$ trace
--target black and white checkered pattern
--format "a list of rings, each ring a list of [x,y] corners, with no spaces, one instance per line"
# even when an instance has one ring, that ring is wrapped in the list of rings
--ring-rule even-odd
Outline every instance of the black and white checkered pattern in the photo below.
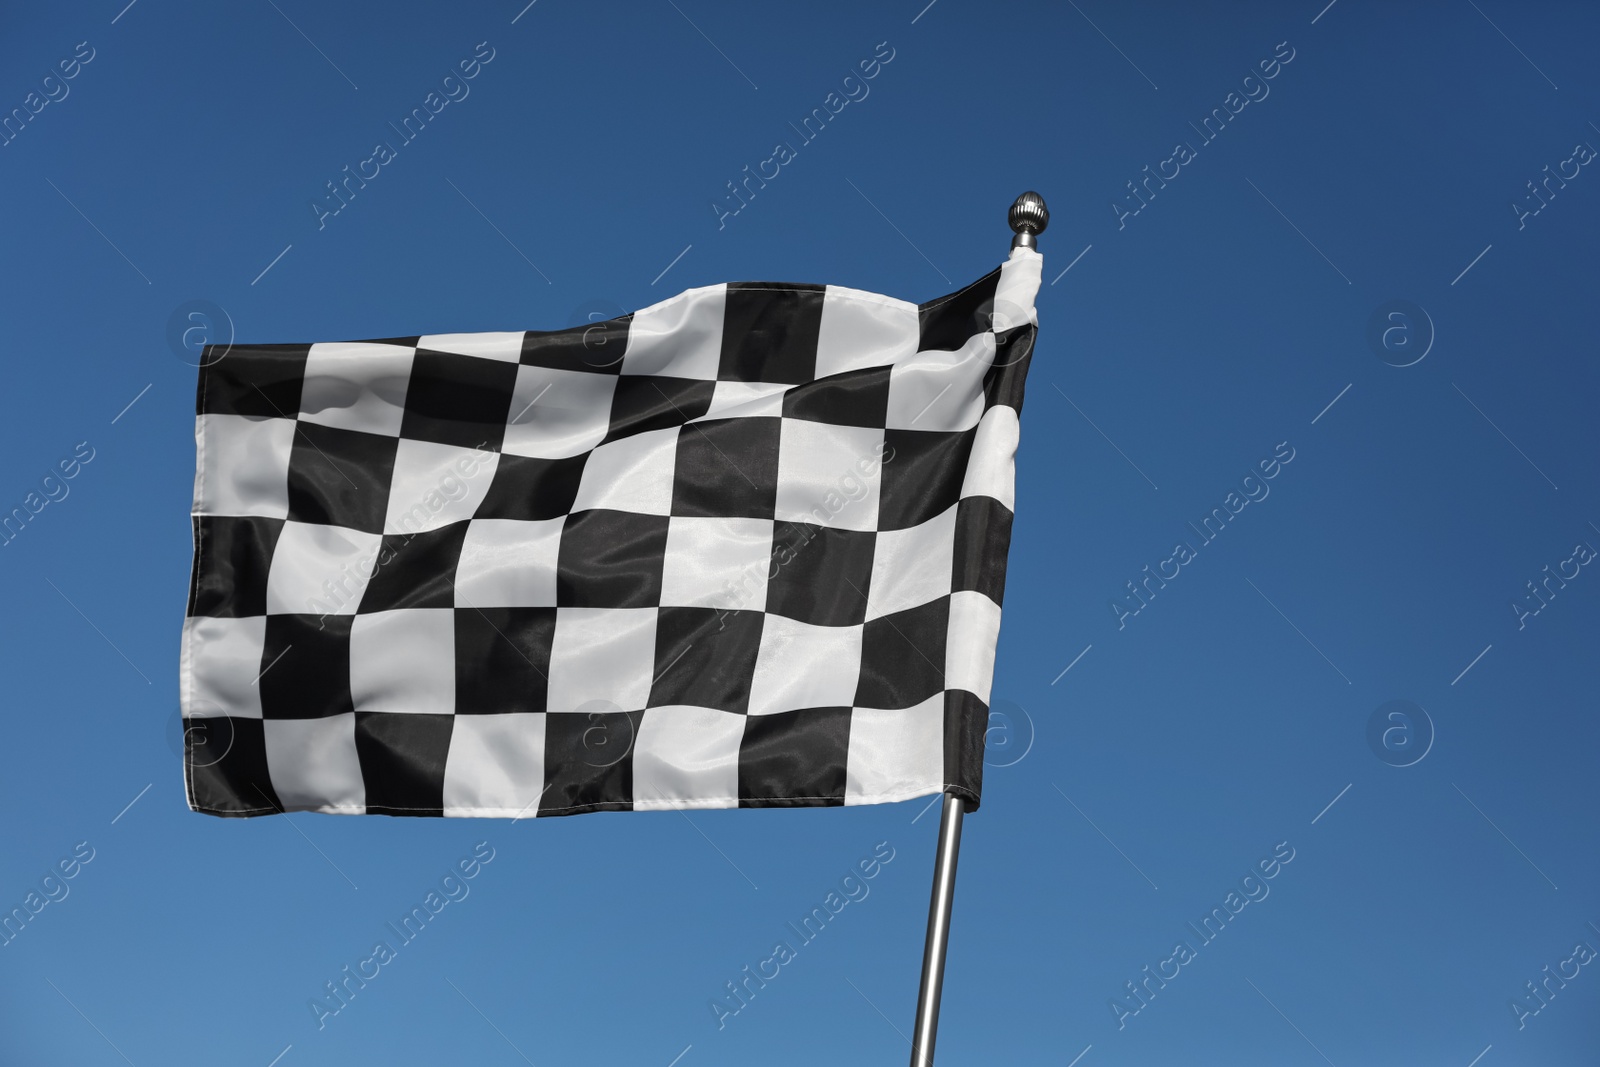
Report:
[[[180,665],[188,795],[193,810],[231,817],[287,811],[510,817],[609,810],[879,803],[952,790],[976,807],[1013,504],[1013,465],[1042,259],[1027,248],[961,292],[921,306],[840,287],[750,283],[697,288],[619,320],[562,331],[464,334],[311,345],[237,345],[199,374],[192,586]]]

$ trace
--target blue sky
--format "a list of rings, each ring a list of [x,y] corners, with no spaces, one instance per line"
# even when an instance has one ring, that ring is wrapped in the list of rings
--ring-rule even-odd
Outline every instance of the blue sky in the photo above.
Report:
[[[1437,3],[981,4],[951,0],[772,8],[695,1],[346,6],[255,0],[229,5],[115,0],[0,13],[0,112],[18,108],[0,148],[7,226],[0,494],[38,512],[0,551],[6,689],[0,905],[55,896],[0,953],[0,1061],[26,1064],[669,1063],[899,1063],[907,1053],[937,819],[921,802],[875,808],[608,815],[520,822],[311,817],[224,821],[187,812],[174,742],[178,646],[190,563],[194,371],[172,339],[197,306],[240,341],[304,341],[566,326],[722,280],[835,282],[921,302],[965,284],[1005,256],[1010,200],[1036,187],[1051,207],[1004,624],[985,805],[967,824],[939,1047],[941,1063],[1584,1064],[1600,1043],[1600,940],[1596,702],[1600,532],[1591,315],[1600,214],[1594,11],[1578,4]],[[876,848],[894,856],[843,913],[720,1029],[708,1004]],[[463,861],[474,871],[427,927],[321,1028],[308,1005]],[[781,142],[795,155],[736,215],[725,187]],[[335,215],[326,184],[364,165],[383,141],[393,154]],[[790,128],[834,92],[856,96],[807,144]],[[394,128],[433,92],[450,99],[409,143]],[[1230,917],[1210,942],[1190,928],[1217,907]],[[845,76],[876,56],[877,76],[851,90]]]

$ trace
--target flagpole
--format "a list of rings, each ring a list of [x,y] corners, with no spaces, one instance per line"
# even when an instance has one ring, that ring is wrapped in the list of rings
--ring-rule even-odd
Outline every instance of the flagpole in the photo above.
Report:
[[[910,1063],[911,1067],[932,1067],[933,1063],[958,859],[965,804],[962,798],[946,792],[943,799],[934,874]],[[1008,221],[1014,233],[1011,248],[1025,247],[1037,250],[1036,236],[1048,226],[1049,212],[1040,194],[1030,191],[1018,197],[1008,212]]]
[[[936,1036],[962,823],[965,805],[962,799],[946,792],[943,799],[935,868],[911,1056],[911,1067],[932,1067]]]

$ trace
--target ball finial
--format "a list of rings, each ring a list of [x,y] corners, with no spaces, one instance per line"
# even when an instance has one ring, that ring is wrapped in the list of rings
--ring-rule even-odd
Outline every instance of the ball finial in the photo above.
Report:
[[[1012,242],[1012,248],[1022,247],[1037,248],[1036,236],[1048,227],[1049,213],[1042,197],[1037,192],[1029,191],[1019,196],[1009,210],[1008,219],[1011,228],[1016,235]]]

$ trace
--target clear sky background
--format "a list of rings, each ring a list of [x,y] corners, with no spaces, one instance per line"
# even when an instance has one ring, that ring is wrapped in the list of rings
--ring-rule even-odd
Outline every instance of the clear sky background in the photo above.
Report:
[[[828,281],[922,302],[966,284],[1004,258],[1011,199],[1035,187],[1052,208],[1019,481],[984,807],[967,822],[940,1038],[940,1064],[1592,1065],[1600,1038],[1599,881],[1596,705],[1600,527],[1594,316],[1600,190],[1595,9],[1579,3],[977,3],[955,0],[769,6],[693,0],[355,5],[98,0],[9,6],[0,15],[0,110],[41,106],[0,151],[5,212],[0,506],[44,505],[1,551],[0,906],[18,908],[62,859],[73,875],[0,954],[0,1063],[39,1065],[629,1064],[646,1067],[906,1061],[938,816],[919,802],[876,808],[608,815],[520,822],[295,816],[231,821],[185,810],[176,718],[178,652],[190,563],[194,371],[171,326],[204,300],[213,340],[301,341],[570,326],[724,280]],[[321,1030],[311,1004],[481,841],[494,859]],[[883,841],[895,858],[721,1030],[709,1005]],[[483,43],[493,56],[409,145],[392,128]],[[734,216],[710,206],[782,141],[797,155]],[[310,206],[383,140],[396,153],[337,215]],[[809,145],[788,126],[847,89],[857,95]],[[1209,944],[1190,929],[1234,891],[1255,895]],[[1238,512],[1208,544],[1187,525],[1231,504]],[[865,86],[844,79],[881,44],[888,59]],[[1177,975],[1133,1000],[1144,967]]]

